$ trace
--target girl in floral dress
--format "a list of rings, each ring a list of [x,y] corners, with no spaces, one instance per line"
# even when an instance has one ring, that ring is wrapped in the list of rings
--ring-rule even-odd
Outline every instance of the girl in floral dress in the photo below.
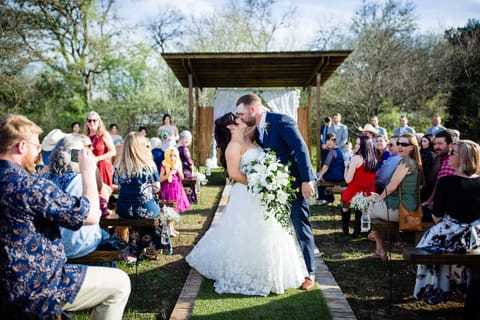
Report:
[[[191,208],[191,206],[182,183],[183,175],[182,167],[178,149],[174,147],[170,147],[165,150],[165,156],[162,162],[160,175],[161,189],[161,194],[160,198],[163,200],[172,201],[176,202],[175,210],[178,212],[183,212]],[[170,234],[174,236],[179,233],[174,229],[173,222],[169,222]]]

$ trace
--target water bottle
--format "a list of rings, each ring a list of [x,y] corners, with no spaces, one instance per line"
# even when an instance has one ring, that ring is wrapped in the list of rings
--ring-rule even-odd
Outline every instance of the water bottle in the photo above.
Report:
[[[361,221],[361,232],[367,232],[370,230],[371,226],[371,220],[367,210],[363,210],[362,212]]]

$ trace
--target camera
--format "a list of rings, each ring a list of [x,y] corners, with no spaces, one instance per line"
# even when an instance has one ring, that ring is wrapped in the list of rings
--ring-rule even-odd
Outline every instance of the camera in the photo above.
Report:
[[[70,151],[71,157],[71,161],[74,162],[78,162],[78,154],[79,150],[77,149],[71,149]]]

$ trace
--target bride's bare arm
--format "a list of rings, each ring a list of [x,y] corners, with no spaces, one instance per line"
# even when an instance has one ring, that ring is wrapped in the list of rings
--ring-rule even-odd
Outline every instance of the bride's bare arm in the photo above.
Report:
[[[225,152],[225,156],[227,165],[227,169],[229,177],[235,181],[243,184],[247,184],[247,179],[245,175],[240,171],[240,166],[242,151],[242,144],[235,141],[231,141],[227,147]]]

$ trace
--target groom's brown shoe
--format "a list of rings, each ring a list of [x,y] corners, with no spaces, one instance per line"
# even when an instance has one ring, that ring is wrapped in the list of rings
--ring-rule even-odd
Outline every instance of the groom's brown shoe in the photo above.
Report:
[[[312,275],[308,277],[305,277],[305,281],[303,283],[300,288],[303,290],[308,290],[306,291],[313,289],[315,284],[315,277],[316,276]]]

